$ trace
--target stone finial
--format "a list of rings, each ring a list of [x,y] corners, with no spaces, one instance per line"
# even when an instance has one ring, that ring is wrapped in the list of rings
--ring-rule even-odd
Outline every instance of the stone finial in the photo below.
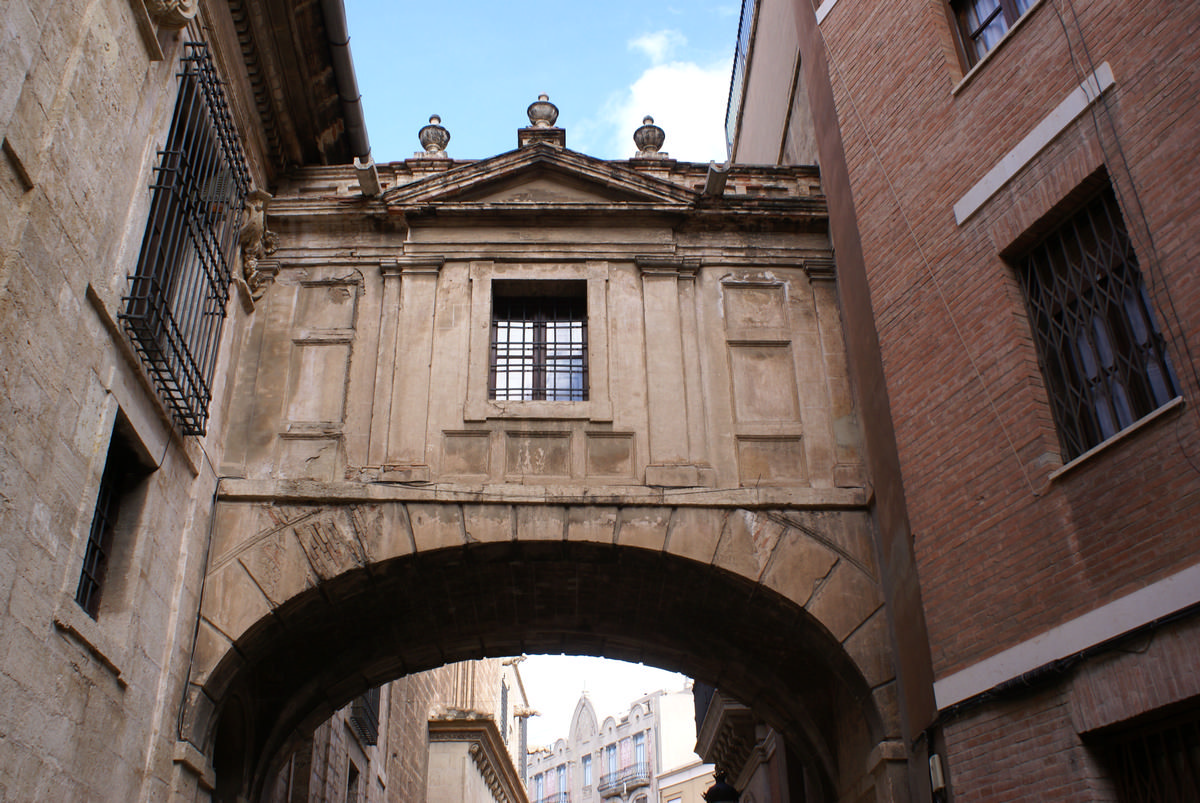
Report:
[[[527,114],[532,127],[547,128],[554,127],[560,110],[550,101],[547,94],[543,93],[538,96],[538,100],[528,107]]]
[[[419,132],[419,141],[427,154],[442,154],[451,138],[447,129],[440,125],[441,119],[439,115],[435,114],[429,118],[429,124],[421,128]]]
[[[665,133],[663,129],[655,125],[652,117],[648,115],[643,119],[643,125],[636,130],[633,135],[634,142],[638,149],[638,157],[645,158],[651,158],[659,155],[660,150],[665,141]]]

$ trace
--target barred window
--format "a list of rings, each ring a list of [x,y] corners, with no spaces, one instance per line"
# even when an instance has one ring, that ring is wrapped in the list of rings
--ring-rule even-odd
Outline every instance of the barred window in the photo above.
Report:
[[[519,281],[498,280],[492,284],[493,306],[489,385],[489,398],[497,400],[587,401],[588,391],[586,282],[541,280]]]
[[[1119,803],[1189,803],[1200,799],[1200,718],[1194,710],[1176,718],[1117,733],[1102,748],[1102,754],[1115,781]]]
[[[1179,385],[1139,270],[1138,262],[1110,185],[1101,194],[1056,229],[1027,255],[1019,273],[1065,459],[1073,459],[1173,399],[1179,393]]]
[[[350,723],[361,741],[367,745],[374,745],[378,742],[381,693],[380,687],[374,687],[353,700],[351,708]]]
[[[150,470],[139,458],[124,432],[128,426],[118,417],[110,442],[97,496],[75,597],[76,603],[93,619],[98,618],[102,593],[105,589],[119,525],[124,529],[136,510],[132,499],[134,491]]]
[[[129,289],[119,318],[163,400],[183,434],[198,435],[205,433],[212,381],[231,279],[231,265],[239,233],[242,210],[250,183],[243,153],[223,91],[205,43],[187,43],[181,65],[179,92],[165,148],[159,153],[149,217],[136,269],[129,279]]]
[[[953,0],[951,6],[959,28],[968,62],[972,66],[995,46],[1004,35],[1030,7],[1035,0]]]

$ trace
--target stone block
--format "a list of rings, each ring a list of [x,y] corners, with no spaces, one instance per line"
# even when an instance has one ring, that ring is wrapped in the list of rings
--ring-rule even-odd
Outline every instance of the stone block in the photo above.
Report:
[[[587,541],[610,544],[616,542],[616,532],[618,516],[618,509],[614,507],[598,506],[572,506],[568,512],[567,541]]]
[[[662,551],[665,545],[667,530],[671,520],[671,507],[628,507],[621,510],[617,528],[617,543],[624,546],[631,546]]]
[[[429,503],[431,504],[411,504],[407,506],[415,545],[418,552],[463,545],[466,541],[461,508],[457,505]]]
[[[467,542],[504,542],[513,540],[515,529],[515,515],[512,505],[462,505]]]

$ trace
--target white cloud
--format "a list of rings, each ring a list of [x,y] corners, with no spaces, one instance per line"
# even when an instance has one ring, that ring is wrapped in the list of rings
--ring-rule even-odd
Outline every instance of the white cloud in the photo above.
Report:
[[[529,720],[529,745],[551,746],[556,738],[567,738],[571,718],[581,693],[586,690],[601,721],[606,716],[624,714],[634,700],[647,693],[658,690],[676,691],[683,688],[688,679],[682,675],[647,666],[584,656],[558,656],[532,655],[519,667],[530,705],[541,713]]]
[[[674,30],[663,30],[657,32],[645,34],[629,41],[627,45],[629,49],[640,51],[648,57],[653,65],[660,64],[668,60],[676,48],[685,46],[687,41],[683,34]]]
[[[606,158],[629,158],[637,152],[631,137],[646,115],[652,115],[656,125],[664,129],[666,138],[663,149],[673,158],[685,161],[725,161],[724,121],[731,67],[730,60],[724,60],[706,67],[692,62],[671,62],[650,67],[626,90],[610,101],[602,114],[611,133]]]

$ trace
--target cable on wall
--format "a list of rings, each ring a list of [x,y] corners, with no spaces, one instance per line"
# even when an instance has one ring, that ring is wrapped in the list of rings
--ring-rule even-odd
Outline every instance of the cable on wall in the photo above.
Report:
[[[1151,292],[1166,299],[1170,319],[1167,323],[1174,343],[1178,343],[1193,386],[1200,390],[1200,377],[1188,338],[1172,293],[1164,275],[1155,238],[1109,102],[1109,93],[1101,93],[1099,103],[1105,116],[1128,187],[1132,203],[1126,200],[1125,192],[1117,182],[1111,183],[1122,208],[1135,213],[1142,227],[1142,234],[1148,251],[1146,265]],[[1057,0],[1052,5],[1062,30],[1072,67],[1081,81],[1086,73],[1077,56],[1061,7],[1063,1],[1068,5],[1087,68],[1094,72],[1096,67],[1073,0]],[[1111,174],[1114,161],[1106,144],[1097,104],[1091,104],[1090,112],[1098,143],[1104,156],[1104,161]],[[1185,416],[1179,416],[1175,430],[1176,441],[1181,453],[1193,472],[1200,474],[1200,466],[1188,452],[1180,427]],[[1193,409],[1194,415],[1200,417],[1200,409]]]
[[[1035,486],[1025,464],[1022,460],[1009,431],[1000,413],[976,360],[968,346],[962,331],[952,311],[943,288],[924,250],[899,196],[892,178],[883,161],[864,118],[860,113],[852,91],[841,71],[821,28],[818,24],[816,28],[826,53],[826,58],[847,96],[853,113],[866,139],[874,160],[883,176],[900,217],[935,290],[970,366],[1014,458],[1033,496],[1038,498],[1042,494]]]

